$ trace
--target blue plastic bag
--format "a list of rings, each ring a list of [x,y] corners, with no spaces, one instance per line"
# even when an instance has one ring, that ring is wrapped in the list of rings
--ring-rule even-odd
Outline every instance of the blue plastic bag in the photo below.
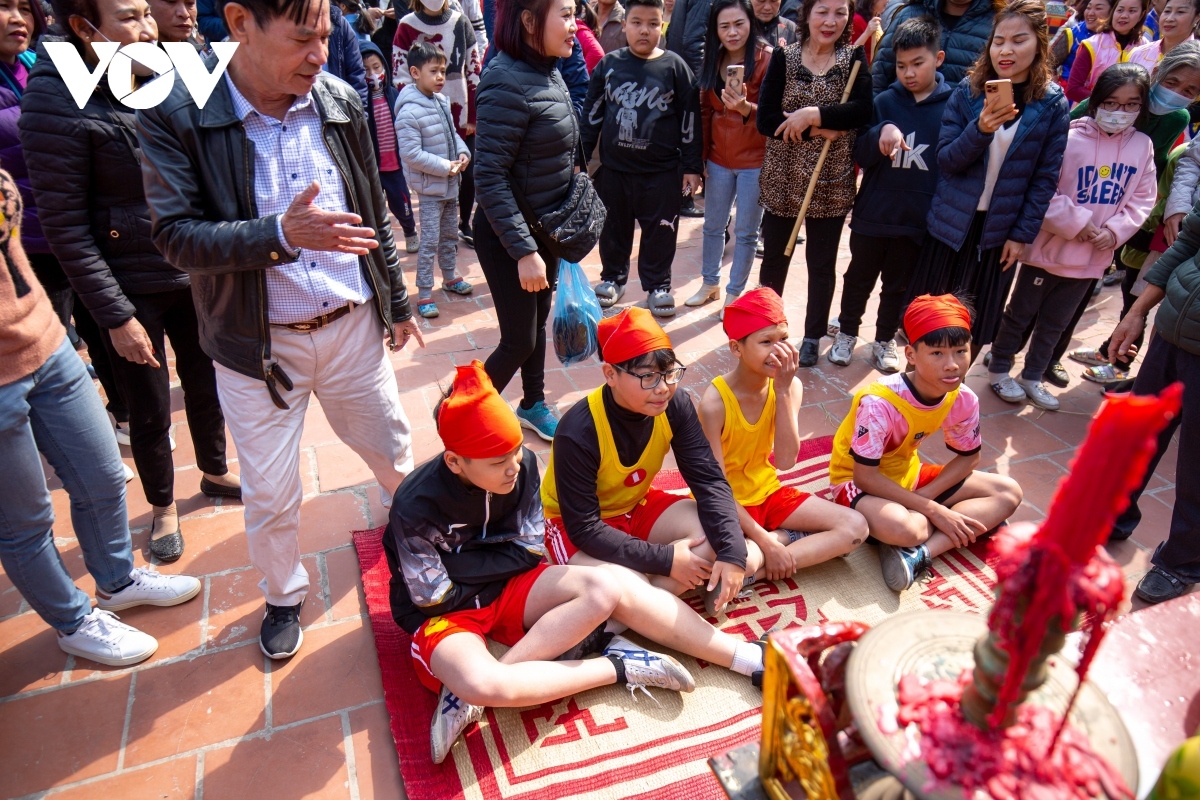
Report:
[[[560,259],[557,291],[552,318],[552,330],[555,352],[562,365],[570,365],[585,360],[598,350],[597,331],[602,314],[598,301],[585,273],[580,265]]]

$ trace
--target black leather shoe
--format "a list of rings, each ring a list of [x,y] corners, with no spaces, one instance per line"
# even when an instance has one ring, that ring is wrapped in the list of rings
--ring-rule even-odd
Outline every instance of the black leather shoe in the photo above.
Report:
[[[303,635],[299,620],[299,615],[303,602],[292,606],[275,606],[268,603],[260,632],[260,648],[265,655],[275,660],[289,658],[298,651],[303,641]]]
[[[1053,362],[1047,369],[1044,374],[1043,379],[1048,383],[1059,388],[1066,388],[1070,383],[1070,376],[1061,362]]]
[[[184,539],[179,531],[149,541],[148,546],[151,553],[160,561],[164,563],[170,563],[178,560],[184,552]]]
[[[806,338],[803,339],[799,354],[799,366],[803,368],[809,368],[813,366],[818,362],[819,356],[819,340]]]
[[[1140,581],[1135,591],[1136,596],[1149,603],[1156,604],[1182,596],[1191,587],[1158,566],[1154,566]]]
[[[210,481],[207,477],[202,477],[200,484],[200,489],[203,494],[209,497],[226,497],[241,500],[242,494],[240,486],[227,486]]]

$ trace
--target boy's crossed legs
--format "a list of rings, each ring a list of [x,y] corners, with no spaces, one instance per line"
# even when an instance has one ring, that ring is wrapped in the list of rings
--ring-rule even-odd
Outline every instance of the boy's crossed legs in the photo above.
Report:
[[[866,518],[871,535],[883,545],[880,554],[885,580],[891,588],[901,590],[911,584],[921,570],[928,567],[932,558],[954,549],[972,544],[976,538],[959,533],[951,535],[936,527],[929,518],[896,502],[861,493],[852,506]],[[959,485],[952,487],[934,500],[951,511],[980,522],[988,533],[1004,523],[1022,502],[1022,492],[1018,484],[1010,477],[973,470]],[[926,491],[919,487],[914,491],[928,496]]]
[[[553,660],[575,649],[580,657],[598,649],[598,641],[584,642],[611,617],[642,633],[656,628],[645,626],[635,598],[625,598],[622,585],[605,571],[569,566],[541,566],[512,580],[492,606],[431,619],[413,638],[414,665],[423,684],[441,693],[431,729],[432,760],[440,764],[464,728],[481,716],[484,707],[520,707],[536,705],[623,680],[631,686],[654,686],[686,692],[694,689],[692,678],[674,658],[643,650],[627,640],[615,637],[604,649],[604,658],[562,661]],[[489,652],[484,635],[512,647],[498,659]]]

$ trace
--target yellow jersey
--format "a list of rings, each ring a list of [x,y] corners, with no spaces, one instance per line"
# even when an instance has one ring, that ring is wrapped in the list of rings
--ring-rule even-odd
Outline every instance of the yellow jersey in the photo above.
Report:
[[[589,393],[587,399],[596,429],[600,455],[600,465],[596,479],[596,491],[601,509],[600,518],[605,519],[627,514],[643,500],[650,489],[653,478],[661,469],[665,457],[671,447],[672,431],[665,412],[654,418],[654,427],[649,442],[636,463],[628,466],[621,464],[604,406],[603,395],[604,385]],[[545,517],[561,517],[554,475],[554,452],[552,448],[547,468],[541,484],[541,495]]]
[[[742,412],[739,402],[722,375],[712,381],[723,402],[725,412],[721,438],[721,443],[726,476],[736,501],[744,507],[758,506],[781,487],[775,467],[769,460],[774,444],[776,401],[774,382],[769,378],[767,398],[760,416],[754,424],[749,423]]]

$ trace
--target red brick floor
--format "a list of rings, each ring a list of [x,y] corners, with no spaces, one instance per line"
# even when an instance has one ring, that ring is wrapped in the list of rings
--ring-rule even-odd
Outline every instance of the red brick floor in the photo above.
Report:
[[[263,608],[257,573],[249,566],[240,505],[202,497],[180,395],[175,402],[176,486],[187,545],[185,557],[162,571],[198,575],[205,583],[201,597],[174,609],[133,609],[121,616],[160,638],[160,649],[152,660],[129,670],[108,668],[63,655],[46,627],[0,572],[0,797],[109,798],[395,798],[404,796],[383,702],[377,660],[363,602],[349,531],[385,522],[378,493],[363,462],[335,438],[316,401],[307,415],[301,463],[305,492],[299,543],[315,590],[304,607],[305,646],[289,663],[265,660],[255,643]],[[1018,478],[1027,496],[1018,519],[1039,519],[1102,397],[1097,386],[1078,380],[1079,366],[1067,363],[1077,381],[1058,393],[1065,407],[1057,414],[1004,404],[987,387],[983,367],[974,367],[968,381],[983,401],[984,467]],[[460,248],[460,269],[478,287],[473,298],[437,295],[442,317],[423,324],[427,347],[393,356],[403,406],[412,424],[417,460],[427,459],[439,450],[430,409],[457,365],[486,356],[498,341],[492,302],[471,249]],[[806,402],[799,415],[804,437],[830,435],[847,410],[851,393],[874,378],[860,346],[855,363],[844,369],[826,363],[802,374]],[[666,326],[689,369],[684,384],[696,392],[732,364],[712,306],[682,312]],[[1146,517],[1133,540],[1111,549],[1133,583],[1147,569],[1149,550],[1166,535],[1174,492],[1174,454],[1165,459],[1141,504]],[[547,357],[548,397],[564,411],[600,381],[597,365],[561,368],[551,351]],[[679,306],[699,286],[700,220],[683,220],[675,271]],[[55,489],[56,537],[64,562],[83,590],[93,591],[71,528],[64,491]],[[1115,324],[1121,297],[1112,287],[1094,301],[1077,333],[1080,344],[1098,344]],[[129,483],[129,506],[139,563],[144,563],[149,510],[137,479]],[[801,247],[785,299],[796,330],[803,321],[806,284]],[[403,257],[408,283],[414,287],[415,256]],[[530,436],[526,442],[544,458],[548,445]],[[584,264],[594,281],[599,273],[595,255]],[[632,286],[624,302],[641,301],[645,293]],[[926,455],[944,461],[946,452],[934,444]],[[520,381],[514,381],[505,395],[516,400]],[[849,259],[844,241],[840,267]]]

